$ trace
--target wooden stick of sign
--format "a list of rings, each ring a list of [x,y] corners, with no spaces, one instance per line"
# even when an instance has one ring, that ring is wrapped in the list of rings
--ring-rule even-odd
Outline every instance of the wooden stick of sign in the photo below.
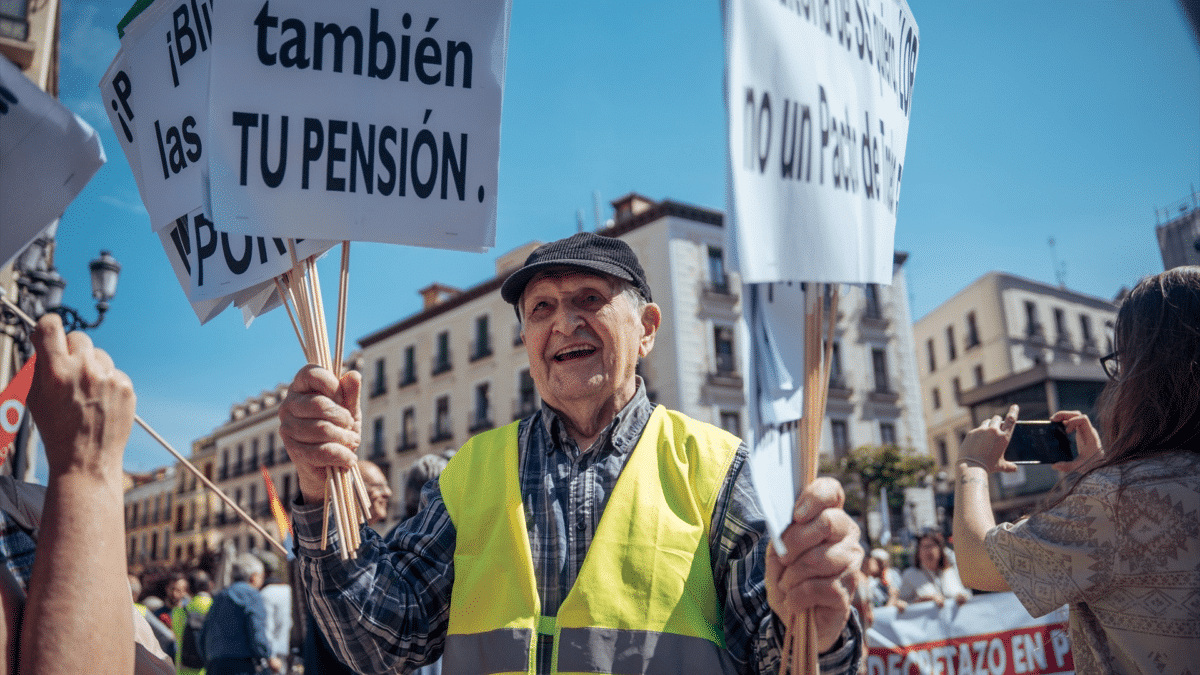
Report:
[[[274,538],[255,520],[214,484],[193,464],[174,448],[139,416],[135,414],[134,421],[146,431],[155,440],[173,455],[185,469],[192,473],[205,487],[212,492],[228,506],[244,521],[264,537],[265,541],[278,551],[282,555],[286,556],[288,552],[286,548]],[[0,295],[0,301],[27,324],[30,329],[34,328],[36,323],[32,318],[23,312],[6,297]]]
[[[800,451],[799,483],[802,490],[817,478],[821,434],[827,401],[834,335],[837,320],[839,285],[811,284],[806,286],[804,344],[805,389],[799,439]],[[818,671],[818,639],[814,612],[807,610],[789,618],[781,660],[781,671],[786,674],[789,670],[794,675],[816,675]],[[828,317],[824,311],[826,296],[830,304]]]
[[[343,348],[349,259],[349,241],[343,241],[342,248],[336,327],[336,353],[331,353],[319,276],[314,256],[301,260],[297,258],[293,240],[288,241],[292,262],[291,270],[276,279],[282,300],[288,308],[289,318],[294,316],[293,323],[306,358],[311,363],[331,371],[340,379],[342,373],[341,352]],[[337,525],[342,541],[339,553],[342,559],[356,558],[361,541],[359,529],[369,513],[369,500],[364,499],[366,492],[361,476],[355,469],[329,467],[326,472],[325,496],[321,545],[324,550],[328,543],[328,524],[331,517]]]

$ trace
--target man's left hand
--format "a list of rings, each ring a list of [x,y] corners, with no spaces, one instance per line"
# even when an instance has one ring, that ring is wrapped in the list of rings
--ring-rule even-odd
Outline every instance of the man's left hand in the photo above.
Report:
[[[782,538],[787,550],[786,556],[779,556],[773,545],[769,545],[766,563],[766,585],[769,605],[785,625],[792,625],[793,617],[810,608],[814,613],[818,638],[818,652],[826,652],[835,645],[851,613],[851,586],[855,571],[860,568],[864,553],[859,543],[860,529],[843,509],[844,493],[840,483],[830,478],[819,478],[803,491],[795,504],[793,522],[784,532]]]

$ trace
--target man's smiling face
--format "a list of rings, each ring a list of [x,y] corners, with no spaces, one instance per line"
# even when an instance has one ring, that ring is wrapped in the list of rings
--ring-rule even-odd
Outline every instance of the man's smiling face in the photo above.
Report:
[[[639,357],[650,353],[659,319],[657,306],[649,304],[640,312],[627,295],[621,293],[621,284],[613,278],[566,269],[537,276],[527,285],[521,300],[523,323],[522,332],[530,363],[530,373],[543,400],[570,417],[574,411],[590,415],[611,404],[613,415],[631,399],[636,390],[635,368]]]

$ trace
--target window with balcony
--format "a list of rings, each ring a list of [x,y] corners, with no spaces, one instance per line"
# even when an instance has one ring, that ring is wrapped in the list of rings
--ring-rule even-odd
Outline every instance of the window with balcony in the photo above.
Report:
[[[872,359],[874,379],[874,392],[885,394],[892,392],[888,371],[886,353],[883,349],[872,349]]]
[[[832,351],[830,365],[830,388],[840,390],[849,389],[843,372],[840,343],[834,342],[832,346]]]
[[[1072,340],[1068,329],[1066,323],[1065,311],[1060,308],[1053,308],[1053,314],[1055,323],[1056,335],[1055,343],[1058,348],[1069,349],[1072,347]]]
[[[741,436],[741,430],[740,413],[733,411],[720,411],[720,427],[726,431],[735,435]]]
[[[941,408],[940,390],[936,387],[931,390],[931,400],[933,409],[937,410]]]
[[[952,388],[954,396],[955,402],[961,406],[961,398],[962,392],[961,381],[957,376],[952,379]]]
[[[1085,314],[1079,314],[1080,326],[1080,331],[1082,342],[1082,350],[1086,353],[1098,356],[1099,352],[1092,329],[1090,317]]]
[[[864,286],[866,304],[864,312],[864,318],[872,320],[879,320],[883,319],[882,309],[879,294],[879,285],[874,283],[869,283]]]
[[[274,433],[267,433],[267,450],[264,460],[264,464],[269,467],[274,466],[276,462],[276,450],[275,437]]]
[[[717,246],[708,246],[707,250],[708,254],[708,289],[715,293],[724,294],[728,294],[730,291],[728,275],[725,268],[722,248]]]
[[[259,440],[256,438],[251,440],[251,445],[249,471],[257,470],[259,466]]]
[[[417,439],[414,407],[409,407],[404,409],[402,416],[402,422],[398,448],[397,452],[405,452],[417,448]]]
[[[1045,340],[1045,335],[1044,329],[1038,318],[1038,314],[1036,304],[1031,301],[1025,301],[1024,304],[1027,322],[1026,325],[1026,335],[1029,339],[1040,340]]]
[[[935,345],[933,339],[927,339],[927,355],[929,372],[935,372],[937,368],[936,361]]]
[[[245,456],[243,443],[236,446],[236,461],[233,470],[234,477],[242,475],[245,471]]]
[[[537,398],[536,389],[532,378],[529,369],[522,369],[519,374],[518,379],[518,389],[513,412],[513,419],[520,419],[528,416],[535,412],[537,404]]]
[[[977,346],[981,343],[978,330],[976,316],[975,312],[969,312],[966,317],[967,325],[967,331],[965,349],[970,349]]]
[[[973,370],[975,386],[978,387],[984,385],[984,373],[982,365],[976,365]]]
[[[25,43],[29,38],[28,5],[28,0],[0,0],[0,37],[7,38]]]
[[[888,422],[880,422],[879,428],[881,445],[886,446],[896,446],[897,444],[896,431],[894,423]]]
[[[937,439],[936,444],[939,462],[941,466],[945,466],[949,465],[948,446],[946,439],[944,437]]]
[[[384,417],[377,417],[373,420],[372,427],[372,440],[370,458],[375,459],[382,458],[385,454]]]
[[[437,335],[437,350],[432,365],[432,374],[437,375],[448,371],[452,368],[449,335],[448,331],[443,331]]]
[[[489,318],[486,314],[476,318],[475,325],[475,335],[472,347],[470,360],[475,361],[492,355],[493,351],[491,337],[489,327]]]
[[[469,419],[469,432],[474,433],[494,427],[491,417],[491,413],[489,395],[489,383],[484,382],[476,385],[474,392],[474,408],[471,412]]]
[[[387,389],[386,380],[386,358],[380,357],[374,362],[374,373],[371,383],[369,397],[376,397],[386,393]]]
[[[714,326],[715,365],[717,374],[722,375],[733,375],[736,371],[734,357],[733,328],[728,326]]]
[[[450,400],[449,396],[443,396],[436,399],[435,410],[435,418],[430,439],[431,443],[435,443],[451,439],[452,437],[450,413]]]
[[[844,420],[838,420],[830,419],[831,431],[831,435],[835,456],[842,457],[848,454],[851,448],[851,443],[848,428],[848,423]]]
[[[229,449],[222,450],[222,461],[219,473],[219,480],[225,480],[230,477],[230,458]]]
[[[954,361],[957,357],[957,348],[955,340],[954,327],[951,325],[946,328],[946,336],[948,361]]]
[[[399,384],[400,387],[405,387],[418,382],[415,353],[415,345],[408,345],[404,351],[404,361],[401,373],[401,378]]]

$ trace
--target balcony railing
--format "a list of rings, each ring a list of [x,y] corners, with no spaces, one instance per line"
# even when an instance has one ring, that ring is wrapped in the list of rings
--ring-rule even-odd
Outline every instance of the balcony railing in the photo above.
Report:
[[[438,375],[452,369],[452,363],[450,353],[446,352],[433,359],[431,366],[432,375]]]
[[[430,443],[436,443],[453,439],[453,434],[448,421],[441,424],[436,424],[431,425]]]
[[[512,419],[515,420],[521,419],[535,413],[537,406],[535,396],[531,393],[521,398],[514,399],[512,403]]]
[[[407,369],[401,373],[401,377],[398,386],[402,388],[416,383],[418,378],[415,369]]]
[[[397,448],[396,452],[401,453],[413,450],[417,448],[416,434],[411,434],[402,432],[398,436]]]
[[[490,417],[490,413],[487,409],[480,411],[473,411],[468,418],[468,432],[475,433],[491,429],[496,426]]]
[[[490,334],[482,340],[478,341],[473,344],[469,360],[473,362],[493,355],[492,342]]]

